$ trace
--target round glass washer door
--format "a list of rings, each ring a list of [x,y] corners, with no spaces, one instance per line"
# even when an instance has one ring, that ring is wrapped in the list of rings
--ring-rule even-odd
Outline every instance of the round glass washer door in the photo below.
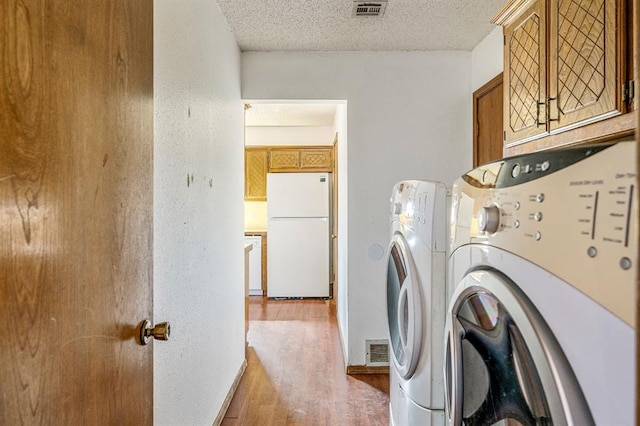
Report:
[[[400,233],[395,233],[390,243],[388,254],[387,281],[387,312],[392,359],[397,371],[402,378],[407,379],[411,377],[415,371],[420,356],[422,335],[422,311],[420,287],[415,264],[404,236]]]
[[[539,313],[524,293],[505,276],[496,271],[479,270],[467,274],[454,292],[447,316],[445,330],[445,407],[450,423],[455,426],[488,425],[514,426],[519,425],[594,425],[593,419],[585,399],[568,362],[557,341]]]

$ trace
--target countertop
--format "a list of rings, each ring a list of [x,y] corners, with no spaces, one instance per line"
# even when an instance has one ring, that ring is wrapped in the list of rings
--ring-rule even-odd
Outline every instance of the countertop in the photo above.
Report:
[[[267,230],[265,229],[245,229],[245,234],[263,234],[267,232]]]

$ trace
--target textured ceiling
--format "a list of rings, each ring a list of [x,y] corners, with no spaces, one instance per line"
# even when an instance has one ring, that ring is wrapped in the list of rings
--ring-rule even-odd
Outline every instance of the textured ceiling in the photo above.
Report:
[[[496,27],[489,22],[507,0],[389,0],[383,17],[368,17],[352,18],[353,1],[344,0],[217,0],[242,51],[406,51],[471,50]]]
[[[336,104],[316,103],[251,103],[251,108],[245,109],[245,126],[332,126],[334,121],[336,110]]]

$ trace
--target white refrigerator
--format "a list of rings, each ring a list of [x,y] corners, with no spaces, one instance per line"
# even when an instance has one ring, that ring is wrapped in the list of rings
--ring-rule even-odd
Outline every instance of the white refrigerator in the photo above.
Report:
[[[329,218],[331,173],[268,173],[267,181],[267,296],[271,298],[280,298],[329,297],[330,279],[329,273],[330,269],[330,222]]]

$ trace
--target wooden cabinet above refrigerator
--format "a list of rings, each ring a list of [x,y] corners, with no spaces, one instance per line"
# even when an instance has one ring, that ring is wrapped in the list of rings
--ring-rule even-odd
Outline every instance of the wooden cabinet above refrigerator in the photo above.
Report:
[[[259,146],[259,147],[245,147],[245,201],[266,201],[266,173],[283,172],[333,172],[333,146]]]

